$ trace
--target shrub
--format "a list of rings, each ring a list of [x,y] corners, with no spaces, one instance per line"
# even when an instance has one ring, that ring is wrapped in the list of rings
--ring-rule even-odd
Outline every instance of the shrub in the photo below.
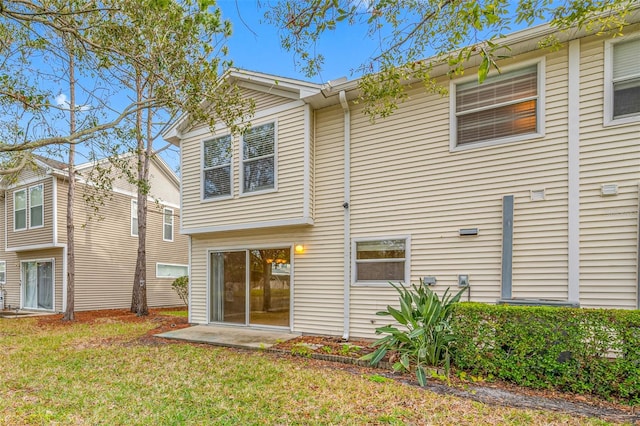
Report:
[[[640,404],[640,312],[624,310],[492,305],[473,303],[462,303],[455,306],[451,327],[457,338],[452,347],[452,360],[455,366],[476,375],[498,378],[524,386],[596,395],[607,398],[615,397],[627,400],[633,404]]]
[[[188,306],[189,285],[189,280],[188,276],[184,276],[177,278],[173,281],[172,286],[173,289],[184,303],[184,304]]]
[[[455,339],[455,334],[449,324],[453,305],[459,301],[460,297],[466,288],[453,295],[449,294],[449,288],[444,293],[442,299],[420,280],[419,286],[414,284],[409,288],[392,285],[399,293],[400,310],[390,306],[384,311],[377,312],[377,315],[392,316],[402,328],[392,325],[376,328],[376,334],[388,334],[372,344],[378,348],[360,359],[371,361],[371,365],[376,365],[390,351],[396,351],[400,360],[392,365],[395,371],[415,369],[417,379],[421,386],[426,386],[426,377],[424,366],[439,366],[444,364],[448,375],[449,367],[449,347]]]

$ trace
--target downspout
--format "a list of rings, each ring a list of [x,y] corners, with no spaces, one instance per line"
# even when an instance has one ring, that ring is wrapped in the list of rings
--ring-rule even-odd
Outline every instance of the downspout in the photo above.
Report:
[[[350,231],[350,136],[350,130],[351,124],[349,107],[344,89],[339,92],[339,100],[344,112],[344,200],[343,204],[344,214],[344,327],[343,339],[348,340],[350,332],[350,296],[351,274],[351,258]]]

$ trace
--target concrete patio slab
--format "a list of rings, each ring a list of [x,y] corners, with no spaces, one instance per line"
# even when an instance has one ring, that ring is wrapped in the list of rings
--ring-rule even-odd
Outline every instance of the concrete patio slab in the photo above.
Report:
[[[249,349],[264,349],[269,348],[278,343],[292,339],[300,336],[300,334],[262,329],[256,329],[236,327],[231,327],[215,325],[197,325],[191,327],[167,332],[156,335],[157,337],[222,346]]]

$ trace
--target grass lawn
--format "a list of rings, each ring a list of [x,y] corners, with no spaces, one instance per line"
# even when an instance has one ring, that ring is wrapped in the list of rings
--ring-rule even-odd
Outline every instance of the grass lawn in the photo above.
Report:
[[[69,324],[32,318],[0,320],[0,425],[85,424],[125,425],[242,424],[439,424],[447,425],[510,424],[607,424],[601,421],[554,413],[505,408],[437,394],[378,376],[355,374],[306,359],[279,356],[272,353],[250,352],[183,343],[170,343],[147,336],[158,324],[157,317],[130,323],[105,316],[94,321]]]

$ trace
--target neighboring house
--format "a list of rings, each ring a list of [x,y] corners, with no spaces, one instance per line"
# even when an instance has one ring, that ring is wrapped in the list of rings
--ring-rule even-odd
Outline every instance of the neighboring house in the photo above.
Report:
[[[425,277],[438,292],[468,284],[468,300],[490,303],[519,303],[638,309],[638,184],[640,176],[640,25],[634,24],[619,38],[559,34],[564,44],[557,50],[539,50],[536,42],[553,31],[549,26],[531,28],[507,37],[513,57],[500,62],[502,74],[494,73],[479,87],[475,68],[469,67],[464,77],[438,80],[449,88],[449,96],[427,94],[418,83],[392,116],[372,123],[361,105],[350,101],[357,96],[357,80],[318,85],[239,69],[228,74],[256,104],[251,130],[242,136],[231,135],[221,123],[213,134],[206,126],[189,126],[187,118],[177,122],[163,136],[182,149],[182,196],[181,232],[190,236],[190,322],[282,327],[304,333],[373,337],[375,328],[388,322],[375,313],[398,300],[389,282],[414,283]],[[277,282],[270,274],[288,278]]]
[[[5,289],[4,302],[5,307],[54,312],[64,311],[66,307],[67,259],[66,217],[68,182],[65,164],[39,157],[35,160],[36,166],[23,171],[14,183],[0,187],[0,234],[3,240],[0,250],[0,286]],[[97,213],[85,201],[85,197],[95,194],[96,186],[86,182],[95,164],[89,163],[77,166],[78,179],[74,213],[75,235],[75,311],[130,307],[138,244],[136,202],[136,188],[124,178],[115,178],[112,189]],[[148,205],[147,244],[147,294],[149,306],[174,306],[183,304],[170,285],[176,277],[188,272],[188,251],[187,238],[178,233],[179,210],[179,182],[177,177],[160,158],[154,157],[151,162],[151,194]]]

